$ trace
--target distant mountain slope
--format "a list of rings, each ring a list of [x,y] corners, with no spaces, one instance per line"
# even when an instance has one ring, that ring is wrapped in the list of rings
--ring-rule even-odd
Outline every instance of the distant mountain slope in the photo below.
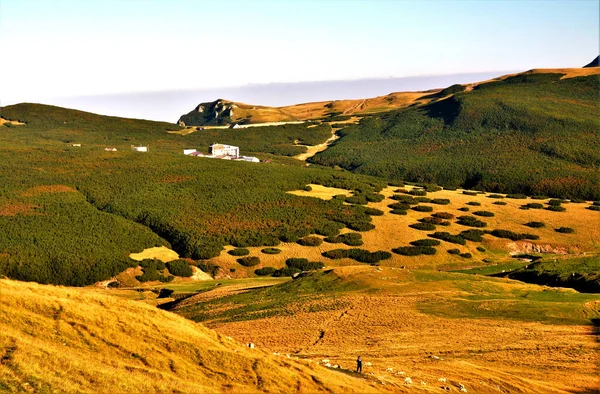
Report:
[[[341,100],[306,103],[281,107],[258,106],[224,100],[220,99],[213,102],[201,103],[188,113],[180,117],[179,124],[189,126],[222,125],[233,123],[259,123],[293,121],[327,118],[333,118],[341,116],[382,112],[405,107],[415,104],[423,104],[429,102],[433,98],[426,95],[436,93],[441,90],[433,90],[426,92],[408,92],[392,93],[388,95],[372,98],[353,100]]]
[[[593,61],[582,67],[585,67],[583,68],[599,67],[600,65],[600,56],[597,56]]]
[[[131,392],[149,393],[284,392],[296,391],[311,392],[377,392],[367,379],[356,378],[303,361],[274,356],[260,349],[251,349],[196,323],[140,302],[130,301],[88,289],[71,289],[5,280],[0,280],[0,358],[0,392],[120,393]]]
[[[359,125],[347,128],[339,132],[342,136],[333,146],[313,158],[314,163],[332,166],[336,165],[357,172],[386,177],[503,192],[516,192],[578,198],[600,199],[600,152],[597,148],[600,144],[600,90],[599,69],[574,69],[570,70],[535,70],[475,85],[464,91],[426,105],[398,110],[363,119]]]

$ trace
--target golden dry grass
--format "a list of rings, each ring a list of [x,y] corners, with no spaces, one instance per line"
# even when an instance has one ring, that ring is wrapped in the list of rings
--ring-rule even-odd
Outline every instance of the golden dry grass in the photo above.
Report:
[[[0,118],[0,126],[5,125],[3,124],[20,125],[24,125],[26,124],[18,121],[5,119],[1,117]]]
[[[31,215],[36,214],[36,209],[39,208],[39,205],[33,204],[20,203],[14,202],[16,203],[11,203],[0,206],[0,216],[6,216],[27,215]]]
[[[503,392],[544,393],[594,392],[600,388],[597,367],[599,348],[591,325],[571,325],[496,317],[492,311],[518,309],[518,301],[503,300],[502,293],[526,295],[545,292],[543,288],[514,281],[470,276],[462,285],[460,274],[430,274],[450,276],[427,280],[428,273],[397,269],[398,268],[352,267],[335,268],[336,283],[353,284],[358,290],[341,292],[333,295],[296,298],[279,316],[233,320],[208,319],[205,324],[221,333],[257,343],[273,351],[297,354],[317,361],[326,359],[347,369],[352,369],[357,355],[362,355],[364,361],[373,364],[365,367],[365,372],[399,391],[408,376],[414,381],[413,390],[440,392],[440,386],[450,386],[454,392],[460,381],[470,392],[485,393]],[[453,311],[456,305],[485,296],[492,299],[481,303],[473,302],[473,307],[487,317],[461,317]],[[600,313],[600,298],[577,309],[583,317]],[[577,294],[573,289],[550,290],[565,299]],[[240,305],[224,303],[221,310],[209,310],[212,315]],[[444,313],[428,313],[427,308],[436,309],[438,305]],[[187,316],[194,313],[184,309],[180,312]],[[447,383],[440,383],[439,378],[447,379]]]
[[[176,252],[164,246],[158,247],[148,248],[139,253],[130,253],[129,257],[136,261],[140,261],[146,259],[157,259],[166,262],[176,260],[180,257]]]
[[[349,190],[338,188],[328,187],[316,184],[309,184],[311,191],[300,190],[292,191],[288,193],[299,196],[312,197],[319,198],[325,200],[329,200],[336,195],[342,195],[349,196],[352,194]]]
[[[260,349],[250,349],[231,339],[178,316],[141,303],[110,296],[88,289],[64,288],[5,280],[0,280],[0,390],[4,392],[125,393],[214,393],[218,392],[241,393],[266,392],[376,392],[368,379],[356,378],[318,366],[314,363],[271,355]]]
[[[23,196],[28,197],[36,196],[41,194],[50,193],[66,193],[77,192],[77,190],[69,186],[63,185],[40,185],[42,186],[37,186],[30,188],[26,190],[22,193]]]

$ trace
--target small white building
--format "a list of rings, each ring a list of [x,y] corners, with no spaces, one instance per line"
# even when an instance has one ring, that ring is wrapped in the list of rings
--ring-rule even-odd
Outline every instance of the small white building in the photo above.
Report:
[[[231,129],[237,129],[242,127],[237,123],[233,123],[235,124],[232,124],[228,127]]]
[[[117,148],[111,147],[108,147],[104,148],[105,151],[114,152],[118,151],[117,150]]]
[[[136,147],[137,146],[132,146],[132,149],[137,152],[148,152],[148,147],[144,146],[140,146]]]
[[[195,149],[184,149],[183,152],[184,155],[190,155],[198,151]]]
[[[239,160],[249,162],[260,162],[260,161],[257,157],[241,156],[237,159]]]
[[[239,147],[216,143],[209,146],[209,154],[216,157],[223,156],[230,156],[235,158],[239,158]]]

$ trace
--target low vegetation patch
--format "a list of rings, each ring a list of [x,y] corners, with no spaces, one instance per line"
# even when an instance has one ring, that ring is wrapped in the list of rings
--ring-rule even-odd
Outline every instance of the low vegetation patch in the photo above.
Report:
[[[323,243],[323,239],[320,238],[315,236],[311,236],[303,238],[302,238],[297,241],[297,243],[303,246],[310,246],[314,247],[319,246]]]
[[[248,257],[244,257],[237,259],[237,262],[241,265],[246,267],[250,267],[258,265],[260,262],[260,258],[255,256],[250,256]]]
[[[477,211],[473,212],[473,215],[484,217],[494,217],[495,215],[495,214],[489,211],[485,211],[484,210],[480,211]]]
[[[498,194],[491,194],[486,197],[496,199],[501,199],[506,198],[502,195]]]
[[[453,235],[447,232],[436,232],[432,234],[427,235],[432,238],[437,239],[451,243],[459,244],[462,245],[466,245],[466,239],[458,235]]]
[[[172,261],[166,263],[166,266],[170,273],[176,276],[185,277],[190,277],[194,274],[191,268],[186,261],[180,259]]]
[[[470,201],[472,202],[468,202],[465,204],[472,206],[481,206],[481,203],[476,201]]]
[[[465,239],[465,240],[469,240],[475,242],[482,242],[484,238],[482,238],[485,233],[484,231],[475,229],[468,229],[470,230],[466,230],[459,233],[459,236]]]
[[[434,217],[435,217],[443,219],[453,219],[454,217],[454,215],[450,213],[446,212],[437,212],[431,215]]]
[[[562,212],[566,211],[566,208],[559,205],[550,205],[545,209],[547,210],[555,212]]]
[[[418,221],[422,223],[430,223],[436,225],[449,226],[451,223],[438,217],[430,216],[432,217],[427,217],[419,219]]]
[[[265,254],[268,254],[272,255],[281,253],[281,249],[275,248],[265,248],[260,251]]]
[[[244,248],[238,248],[228,251],[228,255],[229,254],[233,256],[245,256],[250,254],[250,252],[248,249]]]
[[[462,194],[471,196],[475,196],[479,194],[478,193],[477,191],[471,191],[463,190]]]
[[[559,233],[570,234],[575,232],[573,228],[567,227],[560,227],[555,229],[555,231]]]
[[[340,235],[333,237],[329,237],[325,238],[325,242],[332,243],[343,243],[350,246],[359,246],[363,244],[362,237],[361,233],[348,233]]]
[[[364,213],[371,216],[381,216],[385,213],[384,212],[380,210],[375,208],[368,207],[364,209]]]
[[[410,242],[411,245],[416,246],[426,246],[431,247],[440,245],[440,241],[439,241],[435,239],[420,239],[422,240],[418,240]]]
[[[418,212],[431,212],[433,211],[433,207],[429,206],[424,206],[418,205],[411,208],[411,209]]]
[[[393,252],[400,255],[409,256],[428,255],[432,255],[436,254],[436,249],[432,247],[426,246],[405,246],[393,249],[392,250]]]
[[[473,216],[468,215],[464,215],[457,218],[457,223],[461,225],[472,227],[482,228],[487,226],[487,223],[482,221],[478,219]]]
[[[522,194],[508,194],[507,193],[506,198],[513,199],[526,199],[527,197],[526,195]]]
[[[462,207],[457,210],[464,212],[468,212],[470,209],[467,207]]]
[[[415,223],[408,226],[414,229],[425,231],[432,231],[436,229],[436,227],[434,224],[430,223],[424,223],[418,222],[420,223]]]
[[[594,211],[600,211],[600,206],[596,205],[590,205],[592,206],[588,206],[586,209]]]
[[[298,269],[302,271],[308,271],[321,269],[324,267],[324,263],[320,262],[309,262],[309,260],[304,258],[291,258],[287,259],[285,263],[288,268],[294,268]]]
[[[407,203],[393,203],[388,205],[389,208],[400,210],[406,210],[410,209],[411,205]]]
[[[398,209],[393,209],[389,212],[392,214],[399,215],[407,215],[407,211],[406,210]]]
[[[459,256],[465,258],[472,258],[472,254],[467,252],[468,253],[460,253]]]
[[[532,221],[524,224],[526,226],[533,228],[540,228],[545,227],[545,223],[537,221]]]
[[[521,208],[534,209],[541,209],[544,207],[543,204],[539,203],[527,203],[529,204],[522,205]]]
[[[449,199],[439,198],[435,198],[431,200],[431,203],[441,205],[446,205],[450,204],[450,200]]]
[[[273,275],[276,271],[277,270],[273,267],[264,267],[254,271],[255,274],[259,276],[268,276]]]
[[[500,229],[496,229],[489,232],[492,235],[498,238],[502,238],[509,239],[514,241],[526,239],[531,240],[535,240],[539,239],[539,236],[532,234],[524,233],[520,234],[507,230]]]
[[[367,250],[359,249],[336,249],[322,253],[323,256],[331,259],[335,259],[350,258],[362,263],[375,264],[382,260],[385,260],[391,258],[392,254],[386,251],[381,251],[371,252]]]
[[[408,193],[413,196],[425,196],[427,195],[427,191],[423,189],[413,189],[408,192]]]
[[[491,204],[498,205],[507,205],[507,203],[503,201],[495,201]]]
[[[459,255],[461,253],[460,250],[455,248],[456,249],[451,249],[447,250],[447,253],[454,255]]]

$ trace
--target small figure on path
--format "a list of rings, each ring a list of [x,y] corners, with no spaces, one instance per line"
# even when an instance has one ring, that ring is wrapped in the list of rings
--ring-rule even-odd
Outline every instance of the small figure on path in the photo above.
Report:
[[[357,365],[356,372],[358,373],[362,373],[362,360],[360,356],[359,355],[356,361]]]

